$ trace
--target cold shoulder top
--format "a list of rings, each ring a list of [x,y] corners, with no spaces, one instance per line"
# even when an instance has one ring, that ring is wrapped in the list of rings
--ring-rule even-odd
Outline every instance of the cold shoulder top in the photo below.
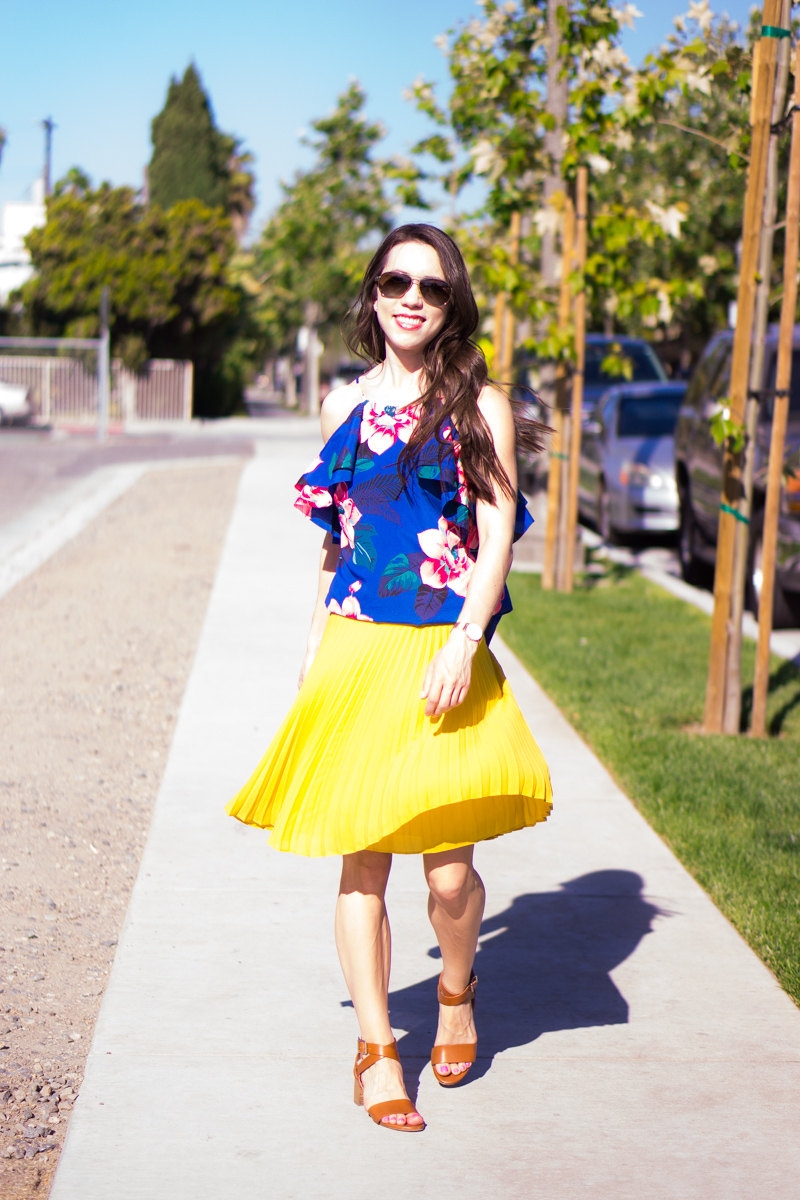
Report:
[[[422,447],[405,478],[398,468],[398,458],[418,419],[413,407],[399,409],[366,399],[357,405],[296,484],[295,508],[329,533],[341,551],[327,598],[329,612],[358,620],[408,625],[451,624],[458,620],[479,548],[474,504],[470,500],[459,460],[460,447],[451,423],[442,428],[445,452],[433,437]],[[533,524],[523,499],[518,492],[514,542]],[[506,587],[487,634],[493,631],[499,616],[512,610]]]

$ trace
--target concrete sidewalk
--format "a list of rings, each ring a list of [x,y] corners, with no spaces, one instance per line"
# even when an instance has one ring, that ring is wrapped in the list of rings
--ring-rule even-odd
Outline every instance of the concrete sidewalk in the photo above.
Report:
[[[650,1200],[796,1200],[800,1175],[800,1013],[509,652],[497,647],[518,698],[552,768],[557,805],[548,824],[480,846],[476,859],[488,887],[488,910],[477,967],[480,1058],[469,1087],[441,1090],[424,1064],[435,1027],[435,957],[418,858],[396,858],[389,898],[395,946],[391,1009],[410,1088],[420,1079],[418,1104],[430,1127],[421,1137],[397,1138],[375,1127],[351,1101],[350,1075],[357,1031],[336,960],[331,928],[339,862],[282,856],[265,847],[265,836],[225,817],[223,804],[249,773],[292,699],[313,599],[319,533],[290,511],[290,485],[317,450],[314,440],[302,437],[264,445],[245,473],[148,841],[52,1195],[53,1200],[363,1200],[431,1197]]]

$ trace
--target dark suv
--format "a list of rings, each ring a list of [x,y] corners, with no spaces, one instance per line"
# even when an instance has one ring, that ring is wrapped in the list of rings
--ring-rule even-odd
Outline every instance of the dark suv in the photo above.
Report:
[[[697,582],[704,564],[714,564],[722,480],[723,452],[713,439],[709,419],[729,394],[733,335],[727,331],[711,339],[691,379],[675,430],[675,458],[680,517],[678,545],[683,577],[690,582]],[[777,328],[770,328],[767,336],[764,369],[765,396],[760,407],[755,450],[755,465],[747,576],[747,605],[757,614],[761,582],[762,531],[773,402],[768,390],[774,389],[777,359]],[[800,623],[800,476],[796,475],[784,491],[781,504],[774,604],[774,625],[779,628]],[[800,325],[794,331],[791,396],[786,446],[786,456],[800,450]]]

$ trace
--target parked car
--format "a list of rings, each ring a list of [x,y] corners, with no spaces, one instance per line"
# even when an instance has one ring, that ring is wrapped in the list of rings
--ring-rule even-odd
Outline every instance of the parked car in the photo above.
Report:
[[[362,361],[344,360],[337,364],[331,374],[329,385],[329,390],[352,383],[368,370],[368,364]]]
[[[583,406],[582,411],[584,423],[589,420],[600,397],[614,384],[667,382],[667,376],[663,366],[650,345],[644,339],[594,333],[586,336]],[[549,410],[539,403],[537,394],[541,383],[539,362],[532,358],[523,358],[516,375],[513,391],[516,399],[527,402],[530,417],[549,423]],[[540,485],[542,471],[546,469],[546,462],[540,458],[520,461],[519,467],[522,486],[534,491]],[[630,359],[632,366],[632,379],[628,382],[624,376],[610,374],[601,369],[601,364],[611,353]]]
[[[29,387],[0,381],[0,425],[28,422],[34,414],[34,409],[31,399]]]
[[[694,582],[702,572],[702,563],[713,564],[715,560],[724,453],[711,436],[710,420],[729,393],[733,335],[729,331],[711,339],[691,379],[676,425],[676,476],[680,509],[679,553],[683,578]],[[755,466],[748,557],[746,603],[757,615],[760,591],[763,519],[773,404],[769,392],[775,385],[777,358],[777,328],[769,329],[765,349],[764,378],[764,401],[760,406],[755,447]],[[796,471],[783,493],[779,521],[773,621],[777,628],[800,624],[800,472]],[[800,325],[794,330],[791,390],[786,445],[786,455],[800,455]]]
[[[649,531],[668,532],[678,529],[678,496],[675,481],[674,450],[674,429],[687,384],[654,382],[613,387],[602,394],[582,431],[579,479],[579,508],[582,515],[595,523],[605,541],[612,541],[615,534]]]
[[[595,333],[586,335],[583,406],[584,420],[588,420],[600,397],[614,384],[668,382],[668,378],[664,368],[651,346],[644,339]],[[522,360],[516,376],[514,392],[519,399],[524,400],[537,392],[540,385],[539,364],[534,358]],[[609,374],[601,369],[601,364],[611,354],[630,359],[632,366],[632,376],[629,381],[622,375]],[[548,419],[545,412],[543,419]]]

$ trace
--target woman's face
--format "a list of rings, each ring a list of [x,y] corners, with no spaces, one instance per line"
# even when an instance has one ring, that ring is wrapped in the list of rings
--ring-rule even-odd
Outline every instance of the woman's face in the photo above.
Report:
[[[377,288],[374,306],[378,321],[388,342],[400,351],[421,351],[432,340],[445,324],[452,299],[443,307],[432,306],[423,299],[417,283],[412,283],[407,293],[398,299],[385,298]],[[445,277],[438,254],[433,248],[424,243],[406,242],[393,247],[383,264],[382,273],[389,271],[400,271],[415,279],[432,278],[443,281]]]

